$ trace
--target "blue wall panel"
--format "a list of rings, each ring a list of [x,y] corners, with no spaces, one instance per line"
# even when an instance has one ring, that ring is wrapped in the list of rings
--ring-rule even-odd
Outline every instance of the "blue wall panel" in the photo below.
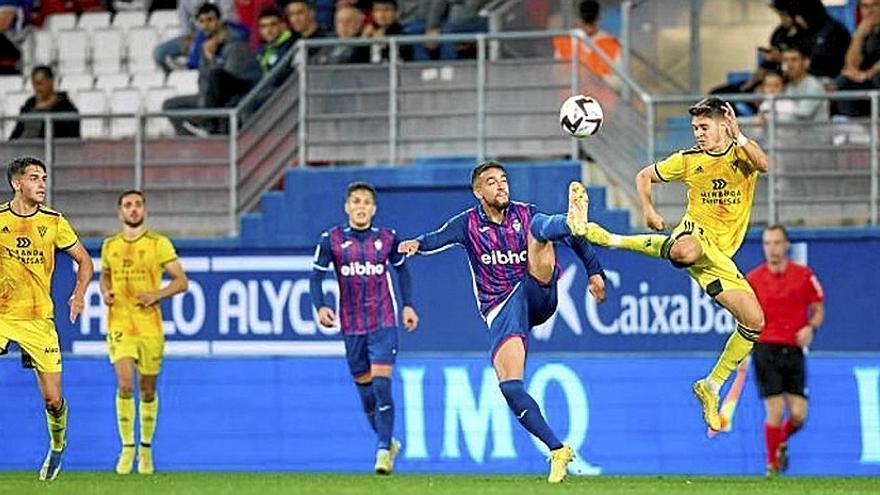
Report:
[[[342,358],[280,358],[272,359],[168,359],[160,379],[161,414],[154,447],[158,470],[335,470],[368,472],[372,466],[374,443]],[[763,472],[763,412],[754,383],[749,377],[731,431],[707,439],[697,403],[690,394],[690,382],[707,372],[712,358],[557,358],[532,356],[525,385],[538,400],[555,431],[578,451],[577,472],[597,474],[759,474]],[[396,467],[401,472],[545,472],[544,454],[509,413],[485,357],[401,357],[394,381],[397,418],[395,434],[406,446]],[[811,358],[810,363],[811,412],[806,426],[790,443],[792,475],[880,475],[880,358]],[[114,379],[110,366],[104,360],[79,358],[65,362],[65,393],[70,405],[70,446],[65,462],[67,469],[112,470],[118,446],[114,416]],[[0,404],[0,469],[37,469],[48,441],[40,403],[31,373],[20,370],[14,359],[0,359],[0,376],[4,399]]]

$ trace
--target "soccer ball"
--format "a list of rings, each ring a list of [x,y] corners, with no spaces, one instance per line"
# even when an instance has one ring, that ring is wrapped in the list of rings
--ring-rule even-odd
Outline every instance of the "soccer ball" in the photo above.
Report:
[[[561,127],[565,132],[574,137],[581,138],[593,135],[600,129],[603,121],[603,111],[599,103],[593,97],[581,95],[576,95],[567,99],[561,106],[559,119]]]

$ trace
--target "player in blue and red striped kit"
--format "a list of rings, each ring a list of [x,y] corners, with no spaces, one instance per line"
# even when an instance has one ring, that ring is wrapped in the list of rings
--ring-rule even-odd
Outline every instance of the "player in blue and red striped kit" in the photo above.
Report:
[[[574,453],[570,447],[561,443],[547,424],[537,404],[524,388],[523,379],[529,330],[549,319],[556,309],[559,272],[554,249],[554,241],[570,246],[585,265],[589,278],[589,290],[598,301],[605,300],[604,272],[591,246],[580,238],[572,236],[572,231],[585,232],[587,220],[587,195],[582,184],[573,181],[569,190],[569,210],[567,215],[549,215],[538,213],[535,205],[510,201],[506,171],[500,163],[488,160],[478,165],[471,174],[473,191],[480,204],[455,216],[438,230],[401,243],[399,251],[407,255],[434,253],[456,244],[463,246],[467,251],[478,307],[489,330],[492,361],[502,393],[518,421],[550,449],[551,469],[547,480],[555,484],[563,480]]]
[[[397,351],[397,303],[388,267],[393,266],[397,271],[403,305],[403,326],[412,332],[418,324],[418,316],[412,306],[410,276],[405,265],[406,258],[397,251],[399,241],[392,229],[372,226],[372,219],[376,212],[376,191],[371,185],[363,182],[349,184],[346,194],[345,211],[348,216],[348,225],[336,226],[323,233],[316,250],[310,282],[310,293],[322,326],[331,327],[337,322],[337,315],[326,301],[321,285],[326,271],[334,270],[339,284],[338,321],[343,334],[348,364],[358,390],[366,416],[378,439],[375,468],[376,474],[391,474],[394,459],[402,446],[392,437],[394,414],[391,386],[391,378]]]

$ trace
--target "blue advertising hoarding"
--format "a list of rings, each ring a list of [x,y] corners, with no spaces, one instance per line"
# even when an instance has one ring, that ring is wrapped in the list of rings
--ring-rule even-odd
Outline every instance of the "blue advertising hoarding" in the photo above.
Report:
[[[342,358],[286,358],[168,359],[158,383],[161,406],[154,452],[158,470],[303,470],[371,472],[375,443]],[[764,469],[763,408],[751,376],[747,381],[730,432],[708,439],[698,404],[690,394],[691,381],[707,372],[713,361],[710,357],[579,358],[542,356],[529,359],[525,383],[560,438],[577,450],[576,474],[762,474]],[[395,370],[396,435],[405,446],[395,468],[399,472],[545,473],[547,468],[545,449],[520,427],[501,396],[494,373],[484,357],[401,357]],[[877,356],[854,358],[813,357],[809,362],[810,413],[805,428],[790,441],[791,475],[880,475],[880,360]],[[65,461],[66,469],[112,470],[119,447],[114,410],[115,377],[104,359],[78,358],[65,362],[65,395],[70,404],[69,446]],[[0,379],[6,399],[0,402],[0,469],[38,469],[48,439],[42,409],[31,374],[22,370],[14,359],[0,359]]]
[[[181,249],[183,263],[191,280],[189,292],[162,303],[170,353],[205,355],[249,354],[254,355],[336,355],[342,352],[339,330],[317,326],[307,289],[311,267],[311,252],[241,250]],[[629,252],[598,250],[608,276],[606,302],[598,305],[586,292],[586,272],[566,247],[558,248],[561,267],[558,311],[546,324],[533,331],[530,352],[597,352],[718,351],[734,325],[731,316],[705,296],[684,272],[666,263]],[[793,244],[793,258],[808,262],[825,287],[827,319],[815,338],[813,349],[839,351],[880,351],[880,333],[873,330],[880,316],[874,288],[880,278],[880,264],[874,262],[874,253],[880,252],[880,239],[870,238],[821,238]],[[408,263],[412,273],[415,305],[421,317],[419,330],[401,339],[401,351],[485,351],[487,343],[485,327],[476,308],[464,251],[454,248],[433,256],[412,258]],[[103,353],[107,314],[101,302],[96,278],[90,287],[84,316],[72,326],[67,320],[66,302],[74,281],[70,258],[60,255],[53,288],[59,333],[63,349],[78,354]],[[747,241],[736,258],[744,272],[761,262],[760,246],[754,239]],[[325,279],[324,290],[331,295],[338,290],[332,276]]]

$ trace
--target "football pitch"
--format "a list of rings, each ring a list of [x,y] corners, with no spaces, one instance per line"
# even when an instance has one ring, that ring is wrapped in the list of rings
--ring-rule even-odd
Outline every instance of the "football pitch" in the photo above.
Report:
[[[498,476],[398,474],[382,478],[371,475],[315,473],[311,474],[263,473],[162,473],[147,477],[138,475],[118,476],[112,473],[81,472],[61,473],[58,479],[47,484],[35,480],[36,474],[29,472],[0,472],[0,494],[126,495],[199,494],[220,495],[311,494],[318,493],[395,495],[399,494],[500,495],[533,495],[565,493],[615,495],[667,494],[671,495],[706,494],[732,495],[755,494],[810,494],[823,495],[844,494],[851,495],[880,493],[880,478],[856,478],[782,477],[771,479],[760,477],[645,476],[641,477],[608,476],[594,477],[571,477],[560,485],[549,485],[542,476]]]

